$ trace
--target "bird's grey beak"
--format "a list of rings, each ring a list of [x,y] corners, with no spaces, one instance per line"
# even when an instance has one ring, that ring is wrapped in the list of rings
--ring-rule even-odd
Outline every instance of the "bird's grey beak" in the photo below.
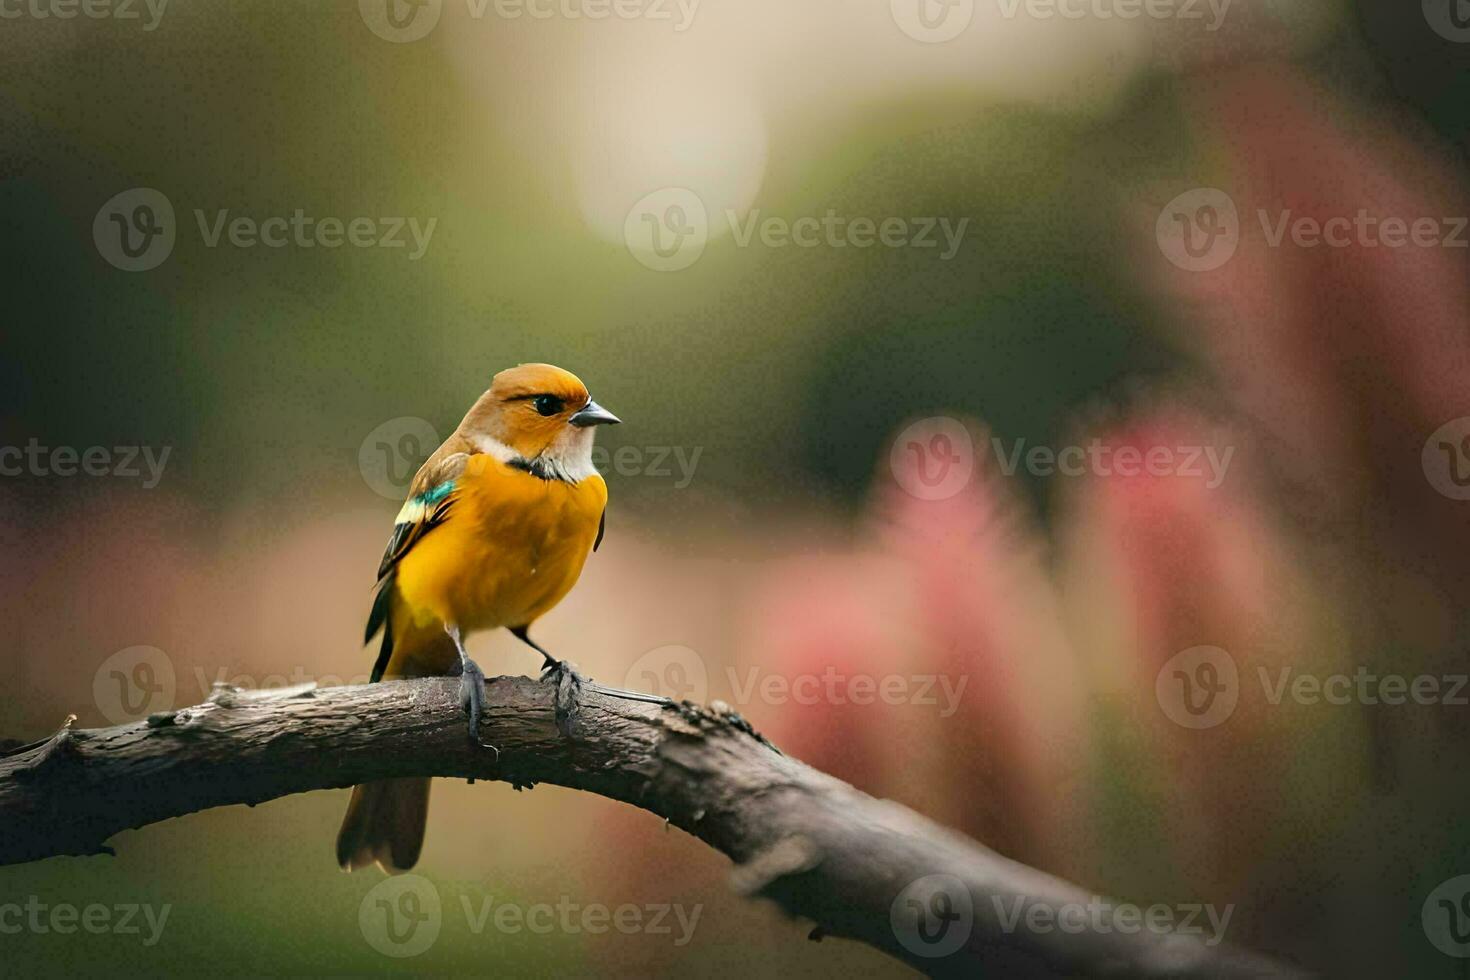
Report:
[[[590,399],[586,405],[570,417],[569,424],[578,427],[587,427],[604,424],[619,424],[621,420],[612,413]]]

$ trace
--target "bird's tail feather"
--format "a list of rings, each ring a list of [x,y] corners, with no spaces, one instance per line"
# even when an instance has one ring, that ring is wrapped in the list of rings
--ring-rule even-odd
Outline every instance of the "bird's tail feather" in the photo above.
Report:
[[[430,783],[429,778],[405,777],[371,782],[355,786],[337,838],[337,861],[346,872],[376,863],[387,873],[406,871],[418,861],[424,840]],[[458,661],[457,648],[442,627],[415,624],[412,616],[404,614],[391,572],[382,580],[369,622],[368,639],[381,627],[384,633],[381,651],[371,681],[449,674]]]
[[[352,871],[376,863],[388,874],[409,870],[418,860],[424,839],[430,782],[428,778],[404,777],[363,784],[355,787],[337,839],[337,861],[344,871]]]

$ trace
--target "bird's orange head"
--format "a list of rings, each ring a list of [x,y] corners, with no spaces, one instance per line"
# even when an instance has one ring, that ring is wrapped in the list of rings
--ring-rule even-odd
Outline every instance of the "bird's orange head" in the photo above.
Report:
[[[572,373],[550,364],[530,363],[501,371],[462,422],[459,432],[491,453],[527,461],[541,460],[550,466],[576,475],[590,473],[594,426],[617,423],[621,420],[592,400],[584,383]]]

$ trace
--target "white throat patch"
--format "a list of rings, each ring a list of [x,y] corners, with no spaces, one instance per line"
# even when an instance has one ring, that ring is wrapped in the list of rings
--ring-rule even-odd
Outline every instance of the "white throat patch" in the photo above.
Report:
[[[510,446],[488,435],[477,433],[470,438],[477,449],[501,462],[524,470],[543,479],[555,479],[574,484],[596,473],[592,458],[595,431],[594,427],[583,428],[569,426],[540,454],[532,459],[521,456]]]
[[[508,445],[486,434],[480,433],[471,433],[469,437],[476,449],[485,454],[490,456],[503,463],[509,463],[519,455]]]
[[[585,427],[567,426],[541,456],[562,478],[571,483],[577,483],[596,473],[592,457],[595,434],[595,427]]]

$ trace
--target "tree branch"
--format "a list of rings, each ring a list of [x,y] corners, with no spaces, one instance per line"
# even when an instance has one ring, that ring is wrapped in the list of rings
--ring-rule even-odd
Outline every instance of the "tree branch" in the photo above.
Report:
[[[294,793],[409,775],[505,780],[521,787],[547,781],[642,806],[710,844],[736,861],[731,883],[741,893],[773,899],[788,913],[816,921],[814,933],[860,939],[933,975],[1055,976],[1074,975],[1262,977],[1292,974],[1279,964],[1190,935],[1152,932],[1102,906],[1082,932],[1034,928],[1012,911],[1096,905],[1091,892],[1005,858],[893,802],[878,800],[780,753],[733,713],[622,700],[566,671],[551,682],[504,676],[487,681],[482,737],[501,751],[499,756],[467,740],[455,680],[436,678],[348,687],[247,691],[220,686],[205,703],[126,726],[74,731],[69,723],[53,737],[0,759],[0,865],[53,856],[111,853],[104,842],[116,832],[216,806],[261,802]]]

